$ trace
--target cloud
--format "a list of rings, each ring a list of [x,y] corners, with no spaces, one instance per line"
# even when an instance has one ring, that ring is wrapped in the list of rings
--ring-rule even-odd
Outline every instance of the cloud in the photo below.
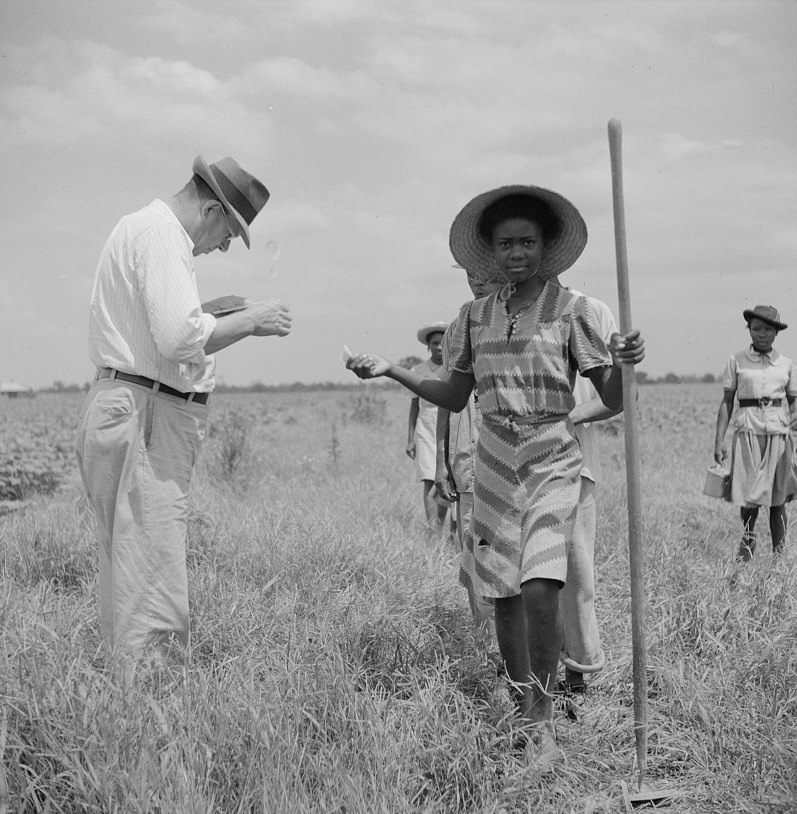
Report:
[[[794,3],[734,3],[734,14],[718,18],[714,2],[555,2],[519,0],[440,0],[296,0],[268,3],[251,0],[165,0],[142,4],[34,4],[11,0],[10,24],[1,31],[0,148],[15,206],[0,210],[7,267],[16,271],[6,288],[15,314],[35,310],[31,325],[71,323],[75,337],[57,366],[32,327],[0,321],[0,345],[11,347],[41,382],[80,379],[86,369],[84,319],[93,268],[104,237],[120,215],[185,181],[193,154],[232,155],[263,178],[274,197],[253,226],[251,253],[236,245],[225,257],[202,257],[197,264],[204,296],[236,291],[258,298],[278,295],[296,312],[296,334],[259,354],[246,342],[222,361],[230,380],[327,379],[326,347],[333,348],[336,373],[340,340],[403,355],[413,351],[417,320],[448,316],[468,296],[463,275],[453,272],[447,242],[451,219],[472,195],[502,183],[525,180],[562,191],[583,211],[591,238],[569,281],[611,303],[615,295],[611,195],[606,125],[610,116],[622,119],[629,249],[637,317],[650,337],[649,371],[709,369],[723,358],[705,327],[706,314],[730,305],[734,321],[752,291],[764,301],[782,302],[794,256],[795,120],[792,114],[797,58],[788,37],[797,9]],[[708,364],[683,343],[698,331]],[[272,279],[267,244],[273,239],[281,248]],[[672,313],[695,329],[672,331]]]
[[[249,23],[250,17],[247,13],[240,14],[230,13],[235,4],[228,2],[221,5],[217,3],[203,4],[182,2],[178,0],[159,0],[153,12],[144,14],[141,19],[142,26],[168,36],[175,43],[188,44],[207,43],[218,46],[218,43],[247,41],[257,35],[257,30]]]
[[[5,148],[10,148],[9,140],[20,144],[75,145],[97,138],[121,142],[126,140],[129,133],[137,133],[138,144],[181,145],[187,143],[222,144],[230,141],[229,121],[236,121],[236,144],[261,145],[268,137],[268,119],[247,109],[237,90],[239,84],[234,80],[222,81],[206,70],[186,61],[154,57],[131,57],[111,47],[88,40],[67,43],[49,38],[28,53],[28,58],[37,65],[36,82],[10,81],[0,92],[0,126],[7,138]]]
[[[356,71],[334,71],[328,68],[315,66],[303,60],[290,57],[276,57],[255,63],[230,82],[230,87],[243,96],[265,96],[273,101],[282,100],[284,104],[299,108],[308,104],[320,105],[322,109],[334,108],[341,103],[365,105],[379,93],[379,86],[374,80]]]
[[[717,142],[712,142],[690,139],[679,133],[669,133],[663,135],[660,140],[660,145],[662,152],[667,159],[677,161],[688,156],[711,154],[720,151],[726,151],[741,147],[743,143],[738,139],[727,139]]]
[[[753,40],[743,32],[738,30],[723,29],[714,34],[710,39],[713,44],[721,49],[732,51],[746,58],[754,58],[759,56],[762,52],[761,44]]]

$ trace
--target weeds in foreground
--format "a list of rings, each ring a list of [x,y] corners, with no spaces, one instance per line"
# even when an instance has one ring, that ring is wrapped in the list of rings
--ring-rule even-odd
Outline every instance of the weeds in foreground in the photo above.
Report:
[[[94,534],[91,517],[75,494],[0,519],[3,570],[0,582],[0,707],[0,758],[9,790],[9,809],[22,812],[457,812],[571,814],[624,811],[620,781],[634,778],[635,763],[623,468],[609,464],[622,454],[622,437],[601,435],[606,467],[598,496],[597,589],[599,622],[608,659],[575,723],[558,714],[556,730],[567,761],[550,775],[539,775],[511,747],[518,730],[494,644],[472,630],[452,548],[425,542],[416,487],[403,452],[406,399],[386,395],[386,424],[371,426],[343,419],[345,408],[329,396],[320,422],[318,393],[302,402],[293,395],[270,408],[292,420],[252,425],[248,449],[230,483],[220,481],[214,460],[206,456],[197,471],[188,540],[192,618],[190,658],[180,671],[147,672],[125,689],[108,680],[99,646],[94,575]],[[686,438],[654,434],[643,451],[655,462],[642,489],[646,509],[649,780],[685,793],[670,810],[679,814],[786,814],[797,809],[797,541],[779,562],[764,553],[744,568],[733,562],[738,517],[699,495],[701,426]],[[337,466],[330,451],[329,425],[337,427]],[[258,469],[247,476],[247,453]]]

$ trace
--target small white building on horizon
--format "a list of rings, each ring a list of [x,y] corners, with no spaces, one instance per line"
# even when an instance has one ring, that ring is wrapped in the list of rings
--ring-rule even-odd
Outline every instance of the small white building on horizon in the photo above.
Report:
[[[35,395],[32,387],[15,381],[2,381],[0,384],[0,396],[4,396],[10,398],[15,398],[21,396],[31,397]]]

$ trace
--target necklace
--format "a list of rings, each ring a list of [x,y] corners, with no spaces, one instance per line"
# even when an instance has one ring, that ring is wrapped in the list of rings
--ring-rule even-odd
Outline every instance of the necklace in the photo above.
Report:
[[[539,294],[522,303],[514,312],[510,310],[510,305],[509,300],[516,292],[516,287],[514,283],[509,283],[505,289],[502,289],[502,294],[507,293],[503,298],[504,307],[507,318],[506,341],[509,342],[516,330],[519,320],[523,314],[536,304]]]

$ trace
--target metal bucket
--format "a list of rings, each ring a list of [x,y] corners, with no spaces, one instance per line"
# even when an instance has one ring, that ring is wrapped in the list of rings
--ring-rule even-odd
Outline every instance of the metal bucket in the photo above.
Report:
[[[728,495],[730,487],[730,474],[725,468],[718,464],[714,464],[707,469],[703,493],[708,496],[718,498],[724,498]]]

